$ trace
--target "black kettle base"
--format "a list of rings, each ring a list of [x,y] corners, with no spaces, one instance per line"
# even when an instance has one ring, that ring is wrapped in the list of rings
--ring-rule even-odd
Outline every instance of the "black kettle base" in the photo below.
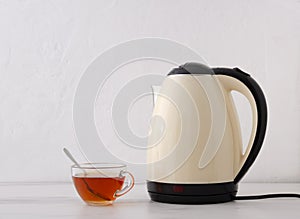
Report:
[[[213,204],[220,203],[229,202],[234,200],[237,193],[237,185],[232,182],[221,183],[205,184],[181,184],[165,183],[149,181],[147,183],[148,192],[152,201],[160,202],[164,203],[181,204]]]

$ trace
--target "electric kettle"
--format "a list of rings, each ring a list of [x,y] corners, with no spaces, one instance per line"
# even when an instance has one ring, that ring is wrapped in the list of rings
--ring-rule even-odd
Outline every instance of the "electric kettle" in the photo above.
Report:
[[[151,120],[147,151],[147,187],[151,200],[160,202],[188,204],[221,203],[234,200],[238,190],[238,184],[255,160],[261,148],[265,134],[267,122],[267,107],[264,95],[260,87],[250,75],[237,68],[211,68],[199,63],[187,63],[172,70],[167,76],[160,87],[155,87],[155,103]],[[231,92],[236,91],[245,96],[251,105],[252,117],[252,129],[248,146],[243,154],[242,141],[239,120]]]

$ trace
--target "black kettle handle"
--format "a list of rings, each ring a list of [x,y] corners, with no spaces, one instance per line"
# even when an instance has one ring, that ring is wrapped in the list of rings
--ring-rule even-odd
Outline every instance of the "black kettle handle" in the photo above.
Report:
[[[264,139],[266,131],[267,123],[267,106],[265,97],[262,90],[255,80],[248,74],[244,72],[238,68],[228,69],[230,68],[213,68],[214,73],[217,75],[223,75],[232,77],[242,82],[250,91],[254,98],[256,104],[257,110],[257,127],[253,145],[247,158],[244,164],[234,179],[234,183],[237,184],[243,177],[252,165],[254,162],[262,146]]]

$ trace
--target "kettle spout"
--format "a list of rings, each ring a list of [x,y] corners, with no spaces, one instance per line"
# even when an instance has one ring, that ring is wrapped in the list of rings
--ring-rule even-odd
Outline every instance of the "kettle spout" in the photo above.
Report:
[[[153,102],[153,106],[155,106],[156,101],[160,91],[161,87],[161,86],[154,85],[150,87],[152,87],[152,92]]]

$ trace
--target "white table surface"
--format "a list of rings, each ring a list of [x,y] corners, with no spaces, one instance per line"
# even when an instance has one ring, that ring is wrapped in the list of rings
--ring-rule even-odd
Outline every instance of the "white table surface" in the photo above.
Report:
[[[279,218],[284,218],[288,219],[295,218],[300,218],[300,199],[290,198],[243,201],[237,201],[223,204],[205,205],[181,205],[157,203],[150,201],[147,193],[145,184],[135,186],[131,192],[120,198],[111,206],[99,207],[88,206],[80,200],[71,183],[0,183],[0,218],[8,219],[13,218],[83,218],[87,219],[94,218],[102,219],[113,218],[120,218],[124,219],[131,218],[168,218],[172,219],[177,218],[200,218],[204,219],[219,218],[246,218],[257,219],[261,218],[265,219],[270,218],[274,219]],[[263,184],[245,183],[240,185],[239,194],[243,195],[250,194],[261,194],[271,192],[295,192],[300,193],[300,184]]]

